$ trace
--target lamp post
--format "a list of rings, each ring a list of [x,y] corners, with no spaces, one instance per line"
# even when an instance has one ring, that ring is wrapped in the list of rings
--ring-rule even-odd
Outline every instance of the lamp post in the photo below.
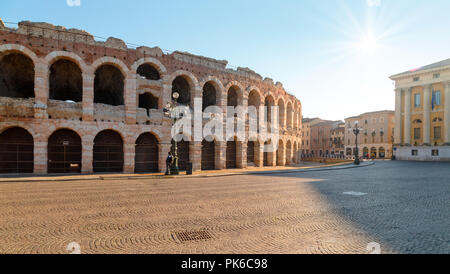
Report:
[[[361,128],[358,128],[358,122],[355,123],[355,128],[353,129],[353,133],[354,133],[356,137],[355,142],[355,159],[354,164],[356,165],[360,165],[359,153],[358,144],[358,136],[360,133]]]
[[[169,102],[163,110],[164,114],[167,116],[172,118],[175,125],[176,121],[177,123],[178,117],[177,113],[173,113],[175,109],[177,106],[177,101],[179,97],[179,93],[175,91],[172,95],[173,102]],[[178,157],[178,153],[177,142],[175,138],[173,138],[174,144],[174,163],[171,168],[171,175],[179,175]]]

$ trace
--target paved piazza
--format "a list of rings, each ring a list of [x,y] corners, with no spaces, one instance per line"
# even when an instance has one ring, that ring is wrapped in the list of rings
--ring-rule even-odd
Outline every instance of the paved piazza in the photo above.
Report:
[[[369,167],[342,170],[275,175],[246,175],[226,177],[161,180],[116,180],[16,183],[0,183],[0,253],[67,253],[66,248],[70,242],[80,243],[82,253],[368,253],[367,245],[372,242],[380,243],[381,253],[450,253],[450,163],[418,163],[385,161]],[[180,232],[198,232],[207,231],[201,234],[205,239],[187,241]]]

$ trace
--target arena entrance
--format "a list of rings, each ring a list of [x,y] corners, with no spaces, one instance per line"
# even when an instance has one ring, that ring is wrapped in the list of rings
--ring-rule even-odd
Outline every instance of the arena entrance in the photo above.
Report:
[[[81,139],[78,134],[71,130],[66,129],[62,129],[55,132],[51,135],[48,141],[48,173],[81,173],[81,169],[82,149]]]
[[[34,167],[34,146],[33,137],[25,129],[18,127],[10,128],[0,134],[0,173],[33,173]]]
[[[137,139],[135,149],[135,173],[155,172],[159,172],[159,167],[158,165],[159,161],[159,153],[158,140],[153,134],[149,133],[144,133]]]
[[[191,142],[182,140],[183,141],[177,142],[178,166],[180,171],[186,171],[187,167],[187,163],[189,162],[190,156],[189,149],[190,143]],[[171,151],[174,156],[175,154],[175,150],[174,143],[175,143],[172,139],[172,144]]]
[[[215,170],[215,142],[209,142],[205,140],[203,140],[202,145],[202,155],[201,166],[202,170]]]
[[[112,130],[106,130],[101,132],[96,136],[94,140],[93,159],[93,166],[94,172],[123,172],[124,160],[123,141],[120,135],[116,132]]]
[[[237,156],[236,149],[237,148],[236,141],[229,141],[227,142],[226,153],[226,168],[228,169],[232,169],[237,168],[237,164],[236,157]]]

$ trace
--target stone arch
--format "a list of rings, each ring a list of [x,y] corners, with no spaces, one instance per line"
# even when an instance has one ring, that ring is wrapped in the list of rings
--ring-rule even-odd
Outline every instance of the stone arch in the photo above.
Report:
[[[118,131],[110,129],[106,129],[99,132],[94,139],[93,152],[93,166],[94,172],[123,172],[124,166],[124,139],[122,135]]]
[[[94,103],[99,103],[111,105],[116,106],[120,105],[124,105],[125,100],[125,76],[122,71],[115,65],[107,63],[103,63],[102,65],[98,66],[95,71],[94,86]]]
[[[159,139],[156,135],[151,132],[145,132],[138,136],[135,142],[135,173],[150,172],[159,172],[159,143],[160,143]]]
[[[22,50],[13,49],[9,50],[0,51],[0,96],[4,97],[19,98],[35,98],[35,80],[36,68],[35,61],[25,53],[23,53],[28,51]]]
[[[292,128],[293,126],[293,119],[294,111],[293,106],[291,101],[288,101],[286,105],[286,127],[288,128]]]
[[[34,167],[34,139],[30,132],[24,128],[19,126],[12,126],[2,130],[0,134],[0,173],[33,173]]]
[[[158,60],[154,58],[146,57],[148,58],[142,58],[138,60],[131,66],[131,70],[134,74],[138,74],[138,68],[145,64],[149,64],[150,65],[155,69],[157,70],[161,79],[166,75],[167,71],[164,65]]]
[[[387,156],[386,149],[383,147],[379,147],[378,152],[378,157],[381,158],[386,158]]]
[[[279,120],[280,128],[284,128],[286,124],[286,110],[284,98],[280,97],[277,102],[277,106],[279,107]]]
[[[146,110],[147,111],[147,115],[149,115],[151,109],[158,109],[159,107],[159,98],[153,95],[153,93],[149,92],[145,92],[138,95],[138,108],[142,108]]]
[[[270,94],[266,94],[264,102],[264,106],[266,107],[265,113],[266,112],[267,120],[270,124],[272,121],[272,107],[275,106],[275,101],[274,97]]]
[[[127,66],[126,64],[125,64],[120,60],[119,59],[107,56],[106,56],[98,59],[92,63],[91,67],[94,72],[101,66],[106,65],[110,65],[114,66],[121,71],[122,75],[126,78],[130,71]]]
[[[48,159],[48,173],[80,173],[82,166],[82,141],[80,135],[75,131],[71,129],[67,128],[63,128],[56,130],[49,136],[48,141],[47,151]]]
[[[241,106],[243,105],[244,95],[244,89],[240,83],[236,81],[231,81],[226,85],[225,90],[227,101],[227,106]]]
[[[78,64],[74,62],[70,59],[64,58],[59,58],[52,63],[49,68],[49,99],[65,101],[69,100],[75,102],[81,102],[83,97],[83,83],[82,70]]]
[[[262,93],[258,87],[254,86],[249,86],[246,90],[245,95],[244,93],[245,98],[250,99],[251,92],[252,94],[253,92],[256,96],[257,94],[260,99],[261,101],[263,97],[264,98],[264,96],[262,94]]]
[[[36,66],[38,63],[38,58],[36,54],[31,50],[21,45],[15,44],[3,44],[5,45],[0,45],[0,55],[7,54],[10,52],[18,52],[23,54],[32,60],[34,66]]]
[[[211,84],[215,89],[216,91],[216,102],[213,104],[221,107],[223,100],[226,100],[226,96],[224,99],[224,87],[221,81],[217,77],[211,76],[209,76],[205,78],[200,82],[200,85],[203,89],[204,92],[204,88],[207,83]],[[204,97],[204,94],[202,94],[202,97]]]
[[[191,89],[193,90],[200,85],[197,79],[191,72],[183,70],[178,70],[170,74],[168,74],[163,78],[163,82],[167,85],[172,85],[172,83],[176,78],[180,76],[184,78],[188,82]]]
[[[50,53],[44,58],[44,59],[47,65],[48,69],[50,69],[51,65],[58,61],[62,59],[65,59],[70,61],[76,64],[81,69],[82,73],[87,73],[89,69],[87,65],[83,59],[78,55],[72,52],[62,51],[55,51]]]
[[[221,94],[216,88],[212,81],[207,81],[203,86],[202,91],[203,89],[202,98],[202,107],[203,111],[208,107],[217,105],[218,102],[220,102],[220,94]]]

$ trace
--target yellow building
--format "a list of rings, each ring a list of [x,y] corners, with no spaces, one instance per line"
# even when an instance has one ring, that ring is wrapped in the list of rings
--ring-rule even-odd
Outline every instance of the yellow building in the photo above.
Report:
[[[402,160],[437,161],[450,160],[450,128],[449,124],[450,118],[450,58],[443,61],[391,76],[390,79],[395,81],[396,106],[395,115],[395,154],[397,159]]]
[[[355,152],[355,148],[356,138],[353,130],[356,126],[360,129],[360,133],[358,139],[359,157],[369,158],[388,159],[392,156],[394,121],[394,111],[388,110],[384,110],[382,111],[378,111],[365,113],[358,116],[346,118],[345,121],[346,128],[345,133],[345,138],[346,156],[354,156]]]

